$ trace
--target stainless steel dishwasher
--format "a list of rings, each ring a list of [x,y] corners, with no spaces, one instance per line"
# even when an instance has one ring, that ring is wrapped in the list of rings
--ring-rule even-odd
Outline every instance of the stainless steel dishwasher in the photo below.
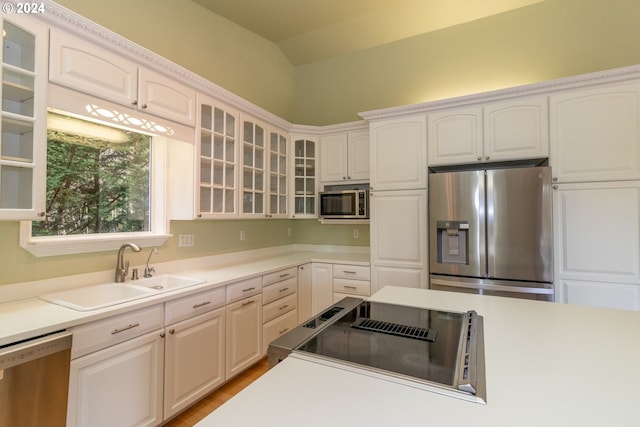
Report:
[[[70,353],[72,337],[70,332],[61,331],[10,344],[0,347],[0,427],[66,426],[67,401],[69,381]]]

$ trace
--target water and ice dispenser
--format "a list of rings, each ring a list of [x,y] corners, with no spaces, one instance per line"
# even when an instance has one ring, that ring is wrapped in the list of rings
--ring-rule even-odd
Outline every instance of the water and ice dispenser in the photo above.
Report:
[[[438,263],[451,264],[468,264],[469,225],[468,221],[437,221],[437,259]]]

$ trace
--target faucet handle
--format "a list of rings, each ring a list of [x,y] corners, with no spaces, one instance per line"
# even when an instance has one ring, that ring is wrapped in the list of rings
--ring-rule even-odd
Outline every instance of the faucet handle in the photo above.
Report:
[[[138,280],[139,278],[138,274],[138,270],[137,268],[133,268],[132,272],[132,276],[131,279],[134,280]]]

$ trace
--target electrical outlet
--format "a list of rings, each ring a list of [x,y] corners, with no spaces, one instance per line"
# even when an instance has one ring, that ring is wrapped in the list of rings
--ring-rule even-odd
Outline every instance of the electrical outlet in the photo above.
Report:
[[[193,247],[195,238],[193,234],[181,234],[179,235],[178,246],[181,247]]]
[[[244,230],[241,230],[240,233],[240,241],[245,241],[246,237],[246,234]]]
[[[353,229],[353,238],[357,239],[358,237],[359,239],[359,230],[357,229]]]

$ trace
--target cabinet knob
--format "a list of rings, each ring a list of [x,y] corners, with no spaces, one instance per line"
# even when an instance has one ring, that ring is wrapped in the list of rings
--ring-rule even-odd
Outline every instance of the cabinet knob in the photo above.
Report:
[[[138,101],[136,100],[134,100],[130,103],[134,106],[138,105]]]
[[[551,187],[555,190],[559,189],[558,188],[558,185],[554,185]]]
[[[197,215],[198,218],[202,218],[202,214],[201,213]]]
[[[141,108],[146,109],[147,108],[147,104],[143,104],[141,107]]]
[[[552,181],[557,182],[558,181],[558,177],[554,177],[553,176]]]
[[[487,156],[486,155],[485,160],[489,160],[490,158],[491,157]]]
[[[478,161],[481,161],[482,159],[481,155],[480,157],[479,155],[477,158]]]
[[[37,216],[38,215],[40,217],[45,217],[46,215],[46,213],[44,212],[38,212]]]
[[[160,332],[160,337],[163,338],[165,338],[166,335],[163,331],[161,334]]]
[[[344,176],[341,178],[344,180],[348,179]]]
[[[170,329],[169,332],[171,334],[175,334],[175,329]]]

